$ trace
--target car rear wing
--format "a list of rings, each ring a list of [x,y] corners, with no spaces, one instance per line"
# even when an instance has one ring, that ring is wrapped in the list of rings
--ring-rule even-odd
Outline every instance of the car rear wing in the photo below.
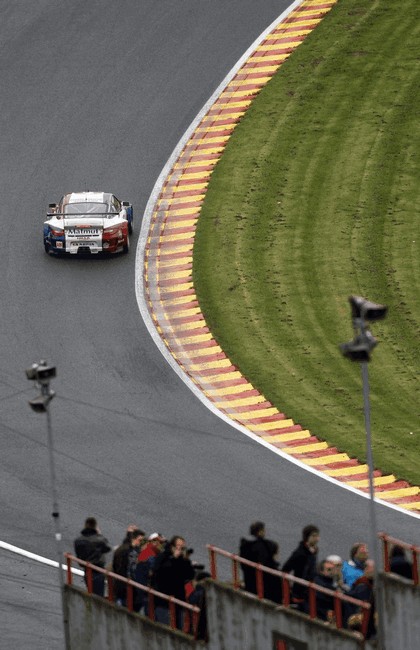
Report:
[[[85,212],[87,213],[79,212],[72,213],[70,212],[63,213],[61,212],[56,212],[47,212],[47,217],[87,217],[89,218],[106,216],[110,217],[111,216],[117,216],[121,213],[115,212]]]

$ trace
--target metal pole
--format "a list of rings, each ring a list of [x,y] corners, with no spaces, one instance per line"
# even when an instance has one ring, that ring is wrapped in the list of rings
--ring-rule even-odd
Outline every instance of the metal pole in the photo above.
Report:
[[[374,468],[371,436],[370,415],[369,385],[368,372],[368,366],[367,362],[361,362],[363,390],[364,410],[366,437],[366,448],[369,477],[369,487],[370,497],[369,501],[370,507],[370,543],[372,555],[374,562],[374,588],[375,608],[378,616],[377,633],[377,650],[386,650],[385,645],[383,622],[382,590],[379,581],[379,566],[380,558],[378,550],[377,530],[375,500],[374,477]]]
[[[52,515],[54,521],[56,545],[57,549],[58,566],[59,584],[61,600],[63,622],[65,646],[66,650],[70,648],[69,634],[67,613],[64,592],[64,583],[62,563],[63,559],[62,546],[62,538],[60,525],[58,500],[56,486],[56,479],[54,459],[54,450],[50,410],[46,405],[48,450],[51,488],[53,510]],[[49,385],[42,385],[41,390],[43,395],[50,396]]]

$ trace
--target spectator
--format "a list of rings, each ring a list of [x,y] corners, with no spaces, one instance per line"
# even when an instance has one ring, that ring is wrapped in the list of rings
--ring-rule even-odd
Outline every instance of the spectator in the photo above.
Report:
[[[334,568],[333,573],[333,583],[334,589],[337,589],[341,591],[345,591],[344,586],[342,572],[343,562],[342,558],[338,555],[334,554],[327,556],[326,560],[333,564]]]
[[[139,528],[136,524],[129,524],[126,529],[126,533],[123,543],[131,538],[131,533],[135,530]]]
[[[131,532],[131,537],[130,546],[128,552],[127,572],[126,576],[132,580],[136,580],[136,572],[138,557],[143,542],[145,537],[145,532],[139,529],[136,529]]]
[[[264,597],[267,599],[280,604],[282,601],[282,578],[269,573],[264,573]],[[279,566],[278,555],[279,547],[276,542],[272,542],[272,549],[273,553],[271,559],[271,566],[265,565],[273,569],[279,570]]]
[[[85,521],[84,528],[74,542],[75,555],[80,559],[101,568],[105,568],[105,554],[111,551],[111,546],[106,538],[101,533],[97,521],[94,517],[88,517]],[[92,587],[93,593],[102,596],[104,595],[105,583],[105,575],[92,570]],[[87,570],[85,570],[85,581],[87,584]]]
[[[302,531],[302,539],[297,547],[283,565],[282,570],[287,573],[294,573],[295,577],[309,581],[313,581],[316,574],[316,568],[319,538],[320,538],[319,528],[314,525],[306,525]],[[306,587],[294,582],[292,589],[292,595],[291,600],[302,612],[306,607],[305,603],[308,595]]]
[[[410,580],[413,580],[413,576],[412,565],[407,559],[405,553],[404,548],[398,545],[392,547],[390,554],[390,571]]]
[[[135,581],[147,587],[150,585],[156,559],[158,555],[162,552],[165,541],[164,536],[159,533],[153,533],[148,538],[144,545],[141,548],[137,558],[137,562],[135,574]],[[147,613],[147,592],[141,591],[140,595],[139,612],[145,606],[145,613]]]
[[[335,568],[333,563],[327,559],[320,561],[317,573],[314,578],[314,584],[333,591],[337,590],[334,584],[334,574]],[[331,622],[334,618],[334,596],[317,591],[316,595],[317,617],[322,620]]]
[[[131,540],[127,558],[127,573],[126,577],[136,582],[136,577],[137,559],[140,552],[141,546],[145,536],[145,532],[139,529],[136,529],[131,532]],[[139,611],[142,601],[142,594],[140,589],[133,589],[133,607],[134,611]]]
[[[127,529],[125,537],[120,545],[114,551],[112,563],[112,570],[113,572],[126,578],[128,574],[128,556],[131,545],[132,531],[137,528],[129,526]],[[115,600],[118,605],[126,605],[126,584],[115,580],[114,589]]]
[[[366,637],[368,639],[374,638],[376,634],[375,619],[374,584],[374,571],[375,567],[374,560],[366,559],[363,575],[356,579],[348,595],[356,599],[371,603],[371,608],[369,614],[368,627]],[[347,627],[353,630],[360,631],[362,627],[363,613],[363,609],[351,604],[347,605],[347,613],[346,617],[347,623]]]
[[[210,573],[203,571],[199,571],[192,580],[192,591],[187,600],[190,604],[200,608],[200,612],[198,620],[197,634],[196,637],[199,640],[208,641],[205,595],[204,581],[208,578],[210,578]],[[191,621],[190,630],[191,634],[194,634],[193,620]]]
[[[275,569],[279,569],[279,562],[275,559],[278,552],[278,544],[265,538],[265,523],[258,521],[250,525],[250,538],[242,538],[240,541],[239,555],[245,559],[264,566]],[[281,603],[281,581],[268,574],[264,574],[263,582],[264,590],[264,597]],[[245,590],[252,593],[257,594],[256,570],[252,567],[242,564],[241,566],[244,578],[244,582]]]
[[[366,561],[368,557],[368,546],[364,543],[355,543],[350,550],[350,559],[344,562],[342,570],[343,580],[343,586],[346,591],[350,590],[357,579],[363,575]]]
[[[180,536],[174,536],[169,542],[163,552],[159,554],[156,559],[154,571],[152,579],[152,587],[156,590],[160,592],[176,598],[181,601],[185,601],[185,584],[194,577],[195,573],[191,562],[189,558],[191,551],[187,550],[185,539]],[[169,624],[169,610],[168,601],[156,598],[155,605],[155,617],[158,622]],[[176,609],[176,623],[178,628],[182,630],[183,613],[178,606]]]

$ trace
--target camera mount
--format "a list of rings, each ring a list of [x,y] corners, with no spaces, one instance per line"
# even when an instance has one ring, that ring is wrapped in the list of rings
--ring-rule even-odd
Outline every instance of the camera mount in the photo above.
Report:
[[[28,380],[34,381],[37,386],[41,389],[41,394],[28,402],[33,411],[37,413],[47,413],[49,403],[55,395],[54,391],[50,390],[50,380],[56,376],[56,367],[47,365],[46,361],[42,360],[38,363],[33,363],[26,371],[26,375]]]
[[[369,362],[371,352],[378,342],[371,332],[366,327],[366,321],[376,321],[385,318],[388,308],[384,305],[378,304],[370,301],[362,297],[353,295],[348,298],[351,306],[352,321],[355,333],[354,339],[340,345],[341,352],[344,356],[352,361],[359,362]]]

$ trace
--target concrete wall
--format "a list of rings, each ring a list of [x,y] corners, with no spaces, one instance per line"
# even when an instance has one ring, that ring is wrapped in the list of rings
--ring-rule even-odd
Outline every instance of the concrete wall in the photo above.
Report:
[[[208,650],[275,650],[275,639],[288,640],[288,650],[353,650],[370,647],[367,644],[363,645],[363,641],[346,631],[339,631],[328,625],[318,621],[311,621],[304,615],[296,611],[279,608],[267,601],[259,600],[247,594],[214,582],[209,582],[206,589],[209,636]]]
[[[196,650],[203,646],[181,633],[167,627],[150,621],[146,618],[129,612],[125,609],[112,604],[99,596],[90,596],[81,588],[65,586],[65,599],[69,624],[69,637],[70,647],[66,650]]]
[[[100,597],[90,596],[82,589],[65,586],[65,599],[69,623],[69,650],[217,650],[276,650],[276,640],[288,640],[287,650],[372,650],[371,644],[365,642],[359,637],[346,631],[340,631],[319,621],[312,621],[298,612],[282,608],[220,583],[208,581],[206,589],[209,643],[197,642],[182,633],[150,621],[146,618],[109,603]],[[397,576],[380,574],[385,618],[383,627],[385,643],[383,650],[420,650],[420,588]]]
[[[384,615],[384,626],[385,650],[394,650],[398,649],[409,650],[419,650],[420,646],[420,586],[415,586],[408,581],[393,574],[382,574],[379,576],[382,589],[382,598]]]

